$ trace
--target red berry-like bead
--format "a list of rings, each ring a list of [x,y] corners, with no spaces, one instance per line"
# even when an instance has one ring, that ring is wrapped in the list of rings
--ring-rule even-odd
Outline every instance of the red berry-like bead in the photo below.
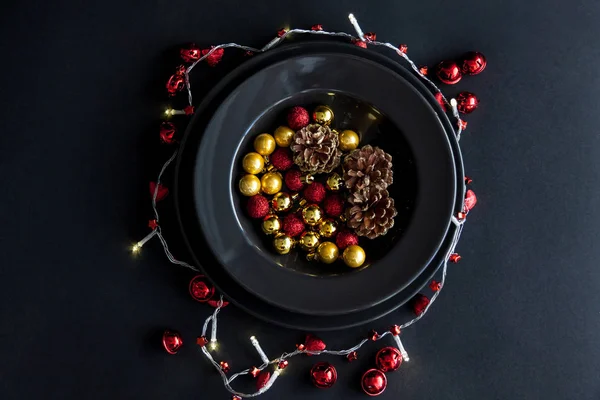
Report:
[[[401,329],[400,326],[396,325],[394,325],[390,328],[390,332],[395,336],[397,336],[401,333]]]
[[[441,290],[442,285],[440,284],[442,283],[435,280],[432,280],[432,281],[429,286],[432,291],[437,291]]]
[[[319,203],[323,201],[326,195],[326,190],[324,185],[318,182],[315,182],[306,188],[303,193],[304,197],[308,202],[313,203]]]
[[[247,209],[248,213],[251,218],[263,218],[268,214],[269,210],[269,201],[264,196],[260,195],[256,195],[248,198]]]
[[[310,120],[309,114],[307,110],[302,107],[296,106],[291,109],[288,114],[287,117],[288,126],[294,130],[298,130],[304,127],[309,124]]]
[[[294,163],[293,164],[292,154],[288,148],[277,148],[269,157],[271,164],[277,169],[281,171],[285,171],[292,167]]]
[[[344,200],[339,194],[333,194],[326,197],[323,204],[323,209],[328,216],[335,217],[339,217],[343,213],[344,209]]]
[[[278,368],[280,369],[284,369],[288,366],[288,362],[287,360],[283,360],[278,363]]]
[[[457,263],[463,258],[457,253],[452,253],[449,257],[449,261],[453,263]]]
[[[224,361],[222,361],[219,363],[222,370],[222,371],[226,373],[230,371],[230,367],[228,363]]]
[[[350,362],[354,361],[358,359],[358,356],[356,351],[353,351],[346,356],[349,362]]]
[[[358,236],[354,233],[350,231],[346,230],[347,231],[340,231],[336,237],[336,244],[339,249],[342,250],[349,246],[354,245],[358,245]]]
[[[422,314],[426,309],[430,302],[430,301],[428,297],[424,295],[419,293],[413,298],[412,303],[414,313],[418,316]]]

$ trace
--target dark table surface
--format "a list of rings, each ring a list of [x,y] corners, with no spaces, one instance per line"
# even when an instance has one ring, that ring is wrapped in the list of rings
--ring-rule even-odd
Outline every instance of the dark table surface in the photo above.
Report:
[[[481,98],[481,107],[467,118],[469,125],[462,142],[466,166],[479,199],[459,246],[464,261],[451,268],[447,287],[426,318],[403,334],[412,361],[389,376],[389,387],[381,398],[430,399],[600,399],[600,293],[600,245],[600,165],[598,49],[600,3],[593,1],[469,1],[359,2],[268,1],[264,2],[147,1],[143,2],[12,1],[3,3],[0,17],[2,90],[0,146],[0,356],[0,396],[4,399],[160,399],[229,399],[218,377],[192,344],[209,309],[189,299],[186,285],[192,273],[168,263],[155,240],[135,259],[128,247],[147,233],[146,223],[150,215],[147,188],[166,153],[157,143],[156,129],[164,102],[163,83],[174,65],[173,48],[191,40],[203,45],[233,41],[261,45],[283,25],[308,27],[317,22],[332,30],[351,30],[346,14],[354,11],[364,29],[395,43],[408,43],[410,56],[420,64],[431,64],[469,50],[481,50],[490,62],[484,73],[447,89],[449,96],[468,89]],[[247,338],[256,334],[272,357],[302,340],[302,333],[269,326],[230,306],[220,319],[221,356],[237,370],[259,362]],[[358,386],[360,374],[370,366],[378,346],[371,346],[352,365],[339,358],[327,358],[338,367],[339,383],[328,391],[317,390],[308,383],[307,372],[316,358],[297,358],[264,399],[365,398]],[[176,357],[164,354],[155,335],[168,326],[181,331],[187,344]],[[362,337],[368,327],[322,334],[330,347],[341,347]],[[200,89],[210,87],[218,78],[220,71],[208,71]],[[398,319],[393,314],[370,326],[381,331]]]

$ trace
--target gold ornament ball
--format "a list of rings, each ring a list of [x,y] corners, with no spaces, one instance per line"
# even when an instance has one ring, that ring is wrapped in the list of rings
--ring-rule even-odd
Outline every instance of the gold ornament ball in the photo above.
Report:
[[[277,145],[281,147],[290,147],[293,137],[295,133],[292,129],[286,126],[280,126],[275,130],[274,134],[274,138]]]
[[[331,242],[324,242],[319,245],[317,249],[317,253],[319,261],[324,262],[322,263],[330,264],[336,261],[339,255],[339,251],[337,246]]]
[[[334,192],[336,192],[340,190],[343,186],[343,180],[341,176],[337,173],[331,173],[327,178],[326,183],[326,187],[330,190]]]
[[[315,226],[321,221],[322,217],[322,212],[318,205],[309,205],[305,207],[302,211],[302,217],[305,223],[311,226]]]
[[[323,105],[316,107],[316,108],[313,113],[313,117],[314,121],[320,124],[325,125],[330,125],[334,118],[334,114],[332,110],[328,107]]]
[[[255,175],[261,173],[264,168],[265,162],[264,158],[259,154],[255,152],[250,152],[244,156],[242,163],[243,168],[247,173]]]
[[[289,253],[293,247],[293,239],[290,237],[286,235],[282,234],[274,238],[273,245],[277,253],[284,255]]]
[[[343,130],[339,135],[339,148],[343,151],[350,151],[355,149],[358,147],[360,140],[359,135],[355,132],[351,130]]]
[[[266,133],[262,133],[255,138],[254,143],[254,147],[257,153],[263,156],[267,156],[274,152],[276,145],[275,139],[270,134]]]
[[[264,174],[260,180],[262,188],[262,191],[266,194],[271,195],[275,194],[281,190],[283,182],[281,174],[277,172],[269,172]]]
[[[343,260],[346,265],[352,268],[357,268],[361,266],[365,262],[366,256],[365,252],[362,247],[356,245],[352,245],[347,247],[344,251],[342,255]]]
[[[270,214],[272,215],[267,215],[263,220],[262,225],[262,229],[264,233],[268,235],[272,235],[278,233],[281,228],[281,222],[278,216],[276,215]]]
[[[271,205],[274,211],[279,212],[284,212],[288,211],[292,208],[293,204],[293,198],[290,194],[283,192],[279,192],[273,197]]]
[[[315,250],[319,244],[319,235],[315,232],[311,231],[307,231],[302,233],[298,241],[298,243],[302,249],[306,251],[311,252]]]
[[[241,193],[245,196],[253,196],[259,193],[261,189],[261,180],[253,174],[248,174],[240,179],[239,184],[239,188]]]
[[[321,236],[328,238],[332,237],[336,232],[337,230],[337,225],[335,221],[331,219],[324,219],[320,222],[319,227],[319,232]]]

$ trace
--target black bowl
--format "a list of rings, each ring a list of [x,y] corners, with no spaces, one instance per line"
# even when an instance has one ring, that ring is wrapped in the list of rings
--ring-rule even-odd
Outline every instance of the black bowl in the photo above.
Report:
[[[398,308],[418,291],[433,275],[443,260],[455,228],[452,226],[439,252],[421,275],[405,289],[386,301],[365,311],[336,316],[323,317],[292,313],[261,301],[248,292],[235,281],[231,279],[211,252],[206,243],[210,238],[206,238],[198,225],[191,201],[191,190],[192,178],[190,170],[194,161],[196,147],[201,137],[192,133],[202,130],[219,102],[240,82],[251,72],[258,70],[271,62],[295,55],[310,52],[336,52],[357,54],[374,60],[393,69],[407,79],[424,95],[431,106],[435,108],[440,119],[444,125],[454,152],[454,160],[457,170],[456,183],[460,190],[454,201],[454,211],[460,210],[464,193],[462,182],[462,161],[451,125],[433,97],[421,82],[398,64],[375,53],[338,43],[300,43],[272,51],[243,65],[221,82],[203,102],[182,144],[177,166],[177,178],[175,188],[178,215],[185,239],[197,263],[221,291],[227,294],[229,299],[242,308],[260,318],[285,326],[309,330],[334,329],[362,324],[378,318]]]
[[[203,133],[194,168],[194,195],[197,215],[213,252],[230,275],[246,288],[266,301],[292,311],[315,315],[334,315],[364,310],[389,298],[410,284],[426,267],[438,251],[449,227],[456,195],[456,174],[451,146],[436,111],[411,83],[387,67],[364,58],[346,54],[320,53],[292,57],[263,69],[247,79],[232,92],[216,110]],[[402,235],[391,235],[371,249],[377,260],[369,266],[353,273],[323,276],[306,267],[298,267],[299,257],[277,256],[259,237],[239,208],[239,199],[237,187],[244,148],[258,133],[276,128],[271,123],[292,105],[323,102],[329,97],[334,105],[340,92],[344,101],[351,97],[360,105],[359,109],[333,109],[343,116],[339,128],[343,129],[344,120],[348,119],[348,127],[356,129],[355,120],[362,124],[361,107],[373,111],[371,117],[376,120],[383,116],[384,125],[395,128],[384,132],[376,127],[365,139],[378,141],[383,149],[391,149],[400,154],[398,149],[408,148],[413,157],[399,162],[401,166],[414,162],[417,184],[407,188],[415,203]],[[394,187],[404,189],[402,179]],[[291,263],[296,264],[294,268],[285,267]],[[416,180],[409,175],[409,182]]]

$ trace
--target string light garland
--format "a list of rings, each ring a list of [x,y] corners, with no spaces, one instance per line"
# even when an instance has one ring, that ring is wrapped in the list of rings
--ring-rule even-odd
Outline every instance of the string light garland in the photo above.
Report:
[[[377,342],[391,336],[393,342],[401,355],[401,361],[408,362],[410,359],[401,339],[401,332],[423,318],[441,293],[441,289],[445,286],[449,262],[457,262],[460,258],[455,250],[463,230],[467,215],[476,202],[476,198],[473,192],[469,190],[468,201],[460,212],[450,220],[456,227],[450,246],[444,258],[440,281],[432,281],[430,286],[434,292],[432,296],[414,318],[400,325],[395,325],[381,335],[373,332],[350,348],[338,350],[326,350],[324,342],[315,337],[307,337],[306,343],[297,345],[295,350],[272,359],[268,357],[255,336],[250,337],[251,344],[255,348],[262,363],[258,368],[254,366],[228,376],[230,367],[227,362],[214,360],[212,352],[218,347],[217,327],[218,315],[224,306],[228,304],[221,295],[218,300],[207,301],[215,307],[213,312],[204,322],[201,335],[196,342],[202,353],[220,375],[225,387],[232,395],[232,399],[252,398],[261,395],[271,388],[288,364],[288,360],[300,354],[315,355],[327,354],[347,357],[351,361],[357,359],[357,351],[369,342]],[[356,36],[343,32],[326,32],[321,25],[314,25],[310,30],[300,29],[283,29],[261,49],[234,43],[221,44],[201,51],[194,46],[181,55],[185,61],[195,60],[186,68],[180,67],[176,75],[183,78],[183,83],[178,79],[175,86],[170,79],[169,95],[185,88],[189,105],[180,110],[169,107],[164,112],[165,118],[183,115],[191,116],[194,112],[190,74],[197,64],[205,60],[212,66],[219,62],[226,48],[237,48],[249,55],[265,52],[280,44],[290,35],[321,35],[344,38],[361,47],[379,46],[391,49],[402,58],[419,77],[430,86],[436,98],[444,110],[449,109],[456,122],[456,140],[460,141],[461,134],[466,127],[466,122],[460,118],[458,101],[453,98],[448,100],[434,82],[427,77],[427,67],[418,67],[407,55],[407,47],[404,43],[397,47],[390,43],[377,41],[375,33],[364,33],[353,14],[349,14],[349,19],[356,33]],[[155,236],[159,238],[166,256],[171,263],[185,267],[195,271],[200,271],[195,266],[174,258],[162,233],[157,205],[163,175],[178,154],[176,149],[171,156],[163,165],[152,188],[152,207],[154,214],[154,219],[150,221],[151,232],[131,247],[132,253],[139,253],[144,245]],[[265,379],[253,393],[242,393],[230,386],[239,377],[246,375]],[[481,53],[470,52],[461,69],[467,74],[473,75],[482,71],[485,67],[486,61]],[[471,181],[470,177],[465,177],[463,191]],[[272,367],[273,371],[269,376],[267,370]],[[168,137],[170,145],[172,139],[172,135]],[[372,395],[366,388],[366,393]]]

